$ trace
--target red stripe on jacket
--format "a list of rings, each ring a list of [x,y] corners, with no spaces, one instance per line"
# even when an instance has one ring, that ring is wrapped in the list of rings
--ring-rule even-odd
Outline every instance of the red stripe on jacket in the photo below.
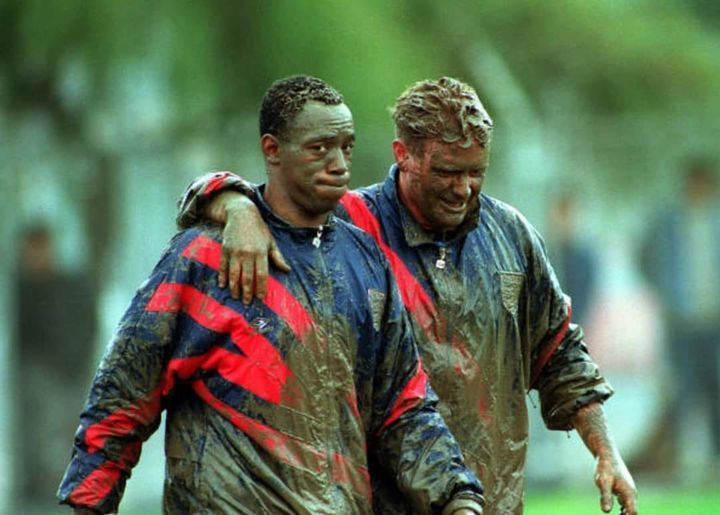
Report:
[[[382,424],[381,429],[385,429],[404,414],[412,410],[423,402],[426,396],[426,392],[428,379],[420,360],[418,360],[417,368],[414,375],[407,382],[395,401],[390,414]]]
[[[151,424],[153,420],[157,418],[161,410],[160,397],[160,389],[156,389],[148,395],[147,400],[141,400],[124,409],[118,409],[103,419],[96,423],[89,425],[86,430],[84,440],[89,452],[93,453],[102,449],[107,439],[113,437],[122,437],[128,435],[139,426]]]
[[[139,458],[141,445],[139,441],[129,443],[123,451],[118,462],[108,461],[102,464],[96,469],[86,476],[82,482],[72,491],[68,497],[68,501],[77,505],[94,507],[100,505],[105,498],[113,489],[121,476],[122,470],[129,471]]]
[[[371,485],[369,471],[366,466],[360,466],[353,463],[344,455],[334,451],[332,458],[331,471],[333,482],[341,484],[350,484],[355,492],[368,500],[372,499]]]
[[[284,285],[272,276],[268,276],[267,293],[263,302],[267,306],[285,321],[296,336],[301,342],[313,327],[313,319],[298,300],[286,289]],[[219,270],[222,251],[221,244],[205,236],[201,235],[194,239],[183,251],[181,255],[205,265],[215,270]]]
[[[222,189],[224,185],[227,178],[233,175],[231,172],[226,171],[222,172],[218,172],[214,173],[212,178],[208,181],[203,193],[204,196],[208,196],[218,190]]]
[[[278,460],[294,467],[306,468],[320,473],[325,468],[324,461],[325,454],[319,450],[315,449],[301,440],[285,434],[250,417],[234,409],[215,396],[202,381],[198,380],[192,383],[193,389],[205,402],[227,418],[230,422],[241,430],[266,451]]]
[[[566,297],[567,312],[567,316],[564,321],[558,332],[545,343],[539,353],[533,365],[531,374],[530,385],[532,387],[544,368],[551,358],[554,353],[563,341],[568,331],[571,318],[572,308],[568,297]]]
[[[233,355],[228,351],[214,350],[206,356],[208,360],[207,366],[215,369],[228,379],[268,401],[276,404],[280,402],[282,389],[292,372],[284,362],[280,352],[263,336],[257,333],[239,313],[189,285],[172,283],[161,283],[146,307],[147,311],[168,312],[185,312],[196,322],[206,328],[221,334],[228,334],[245,356]]]
[[[403,302],[406,307],[426,333],[432,333],[433,321],[437,314],[433,301],[394,250],[389,247],[382,238],[379,222],[367,206],[365,202],[359,194],[352,192],[348,192],[340,200],[355,225],[372,236],[387,258],[398,285]]]
[[[370,487],[369,474],[366,467],[352,464],[345,455],[335,452],[332,456],[332,461],[329,462],[325,451],[317,449],[303,441],[290,435],[285,434],[234,409],[215,396],[201,380],[193,382],[193,389],[205,402],[227,418],[230,422],[241,430],[252,440],[277,460],[290,466],[320,473],[326,471],[330,467],[331,476],[334,482],[351,484],[356,491],[366,497],[370,497]]]

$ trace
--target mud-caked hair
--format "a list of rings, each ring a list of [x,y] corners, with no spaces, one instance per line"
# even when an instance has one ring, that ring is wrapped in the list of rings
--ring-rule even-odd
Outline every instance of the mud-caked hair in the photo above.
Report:
[[[439,140],[447,143],[459,143],[465,148],[470,146],[475,141],[485,148],[490,147],[493,125],[492,120],[480,101],[476,92],[472,87],[458,80],[446,76],[436,80],[427,80],[415,83],[400,95],[391,111],[396,128],[396,136],[403,141],[414,154],[422,150],[423,141],[431,139]]]
[[[274,82],[263,96],[259,119],[259,125],[260,135],[269,134],[278,137],[286,137],[286,130],[289,124],[302,109],[308,101],[316,101],[329,105],[338,105],[344,102],[342,95],[325,81],[314,77],[303,75],[294,75]]]

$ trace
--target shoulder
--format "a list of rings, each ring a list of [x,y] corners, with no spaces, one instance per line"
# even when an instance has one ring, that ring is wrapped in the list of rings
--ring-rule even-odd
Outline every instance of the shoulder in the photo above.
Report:
[[[211,224],[199,224],[189,228],[179,231],[170,239],[164,250],[160,259],[160,263],[168,264],[182,260],[188,257],[194,257],[201,253],[218,253],[218,258],[221,251],[222,229],[219,225]]]
[[[341,200],[341,205],[351,216],[360,215],[369,210],[373,214],[377,213],[378,206],[380,202],[382,194],[382,183],[381,183],[357,189],[349,192],[344,195]]]
[[[529,223],[523,214],[515,207],[501,200],[486,194],[482,193],[480,194],[481,209],[491,214],[496,218],[504,220],[510,223],[515,223],[523,225],[529,225]]]
[[[490,222],[500,230],[507,230],[515,232],[526,237],[539,237],[538,231],[535,228],[527,219],[522,212],[515,207],[503,201],[485,194],[481,194],[481,218],[484,225]]]
[[[380,252],[378,245],[370,234],[353,224],[343,219],[336,219],[336,230],[338,234],[338,238],[342,239],[343,243],[352,245],[362,252],[369,252],[373,254]]]
[[[362,197],[366,202],[371,203],[375,203],[382,193],[383,187],[385,186],[385,182],[381,182],[372,185],[363,187],[356,189],[351,192],[358,196]]]
[[[353,253],[355,258],[363,257],[384,266],[385,262],[385,257],[375,240],[368,232],[344,220],[337,219],[336,229],[339,241],[343,246],[343,250],[349,251]]]

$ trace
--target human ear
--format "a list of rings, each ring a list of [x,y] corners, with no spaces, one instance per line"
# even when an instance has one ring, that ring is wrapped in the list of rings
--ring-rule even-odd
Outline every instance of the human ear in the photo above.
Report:
[[[268,163],[272,165],[277,165],[279,161],[280,142],[277,137],[270,134],[264,134],[261,138],[260,143],[261,149]]]
[[[395,159],[396,163],[400,164],[405,161],[409,158],[409,153],[406,145],[403,141],[399,139],[395,139],[392,143],[393,154]]]

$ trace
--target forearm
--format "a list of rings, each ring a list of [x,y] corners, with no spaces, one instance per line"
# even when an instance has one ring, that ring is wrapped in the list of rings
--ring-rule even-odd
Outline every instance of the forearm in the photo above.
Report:
[[[226,224],[236,214],[239,220],[243,215],[251,210],[254,212],[257,209],[251,199],[243,193],[232,190],[223,192],[214,197],[206,206],[201,213],[203,217],[220,224]]]
[[[589,450],[597,460],[596,467],[595,482],[600,492],[600,503],[603,511],[610,512],[613,504],[613,495],[617,496],[622,508],[621,513],[628,515],[637,515],[637,492],[634,481],[623,460],[610,434],[605,418],[601,404],[596,402],[587,405],[579,409],[572,418],[573,425]]]
[[[593,402],[580,408],[575,414],[572,419],[573,426],[583,441],[595,458],[603,458],[620,457],[619,452],[609,432],[601,402]]]
[[[217,197],[226,192],[233,192],[236,197],[253,196],[255,187],[253,184],[230,172],[215,172],[200,176],[193,180],[187,188],[178,203],[178,211],[176,221],[179,228],[187,228],[208,217],[213,220],[222,223],[226,220],[212,217],[216,215],[224,216],[224,210],[217,206],[209,207]],[[213,210],[211,214],[208,209]]]

